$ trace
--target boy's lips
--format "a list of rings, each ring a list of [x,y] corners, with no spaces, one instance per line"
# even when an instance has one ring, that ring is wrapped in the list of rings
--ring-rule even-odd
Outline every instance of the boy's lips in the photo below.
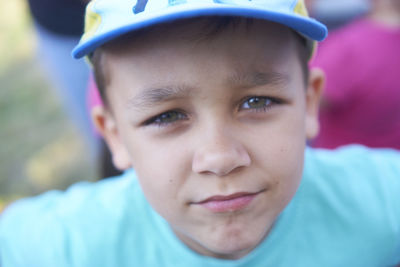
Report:
[[[248,206],[257,195],[263,191],[254,193],[246,192],[240,192],[225,196],[221,195],[217,195],[213,196],[201,201],[193,204],[204,206],[203,207],[215,213],[231,212],[236,211],[243,209]]]

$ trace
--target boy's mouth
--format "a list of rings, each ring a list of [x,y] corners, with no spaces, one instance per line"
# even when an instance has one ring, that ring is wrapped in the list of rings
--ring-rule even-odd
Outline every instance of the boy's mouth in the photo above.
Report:
[[[239,192],[227,196],[217,195],[213,196],[201,201],[193,204],[200,205],[212,212],[217,213],[232,212],[241,210],[247,207],[260,192],[255,193],[245,192]]]

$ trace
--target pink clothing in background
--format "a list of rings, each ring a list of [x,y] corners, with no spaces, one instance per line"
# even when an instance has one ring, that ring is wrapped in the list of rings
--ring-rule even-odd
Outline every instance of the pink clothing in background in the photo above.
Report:
[[[311,65],[322,68],[327,76],[326,88],[323,96],[327,105],[321,107],[320,119],[321,129],[319,136],[311,144],[316,147],[332,148],[351,143],[358,143],[373,147],[390,147],[400,149],[400,28],[388,28],[367,19],[360,19],[332,33],[326,41],[322,43],[316,56]]]
[[[93,75],[90,75],[89,79],[88,88],[88,104],[89,110],[96,106],[102,106],[103,104],[101,97],[94,79]]]
[[[92,109],[97,106],[103,106],[103,103],[101,97],[94,79],[93,75],[90,75],[89,78],[87,94],[87,104],[89,112],[90,115]],[[99,134],[95,128],[92,121],[92,126],[93,130],[97,135]]]

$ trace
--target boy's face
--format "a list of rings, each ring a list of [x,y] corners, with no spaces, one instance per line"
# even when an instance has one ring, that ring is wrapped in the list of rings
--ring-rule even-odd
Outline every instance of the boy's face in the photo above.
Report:
[[[240,258],[253,249],[268,233],[277,217],[294,195],[301,180],[306,137],[312,137],[316,134],[318,126],[316,115],[321,77],[313,78],[309,87],[305,88],[296,40],[293,33],[283,26],[257,21],[249,27],[243,24],[234,29],[230,28],[210,39],[194,40],[193,36],[202,29],[197,23],[170,31],[154,33],[104,54],[110,82],[107,87],[110,109],[96,112],[95,119],[103,132],[112,151],[115,164],[121,168],[134,167],[145,195],[154,209],[168,221],[176,235],[191,248],[202,254],[222,258]]]

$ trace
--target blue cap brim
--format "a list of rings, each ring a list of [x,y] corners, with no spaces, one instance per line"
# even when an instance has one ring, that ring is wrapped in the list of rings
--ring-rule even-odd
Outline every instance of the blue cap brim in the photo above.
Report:
[[[178,10],[169,10],[169,12],[163,12],[150,17],[147,16],[142,19],[138,16],[132,18],[132,22],[123,24],[102,33],[95,34],[93,37],[78,44],[76,48],[72,52],[73,58],[80,58],[92,52],[100,46],[127,33],[155,25],[189,18],[209,16],[225,16],[242,17],[266,20],[284,25],[294,30],[309,39],[317,41],[322,41],[327,35],[327,29],[325,25],[311,18],[293,14],[271,11],[264,9],[250,7],[226,6],[215,6],[211,7],[200,7]]]

